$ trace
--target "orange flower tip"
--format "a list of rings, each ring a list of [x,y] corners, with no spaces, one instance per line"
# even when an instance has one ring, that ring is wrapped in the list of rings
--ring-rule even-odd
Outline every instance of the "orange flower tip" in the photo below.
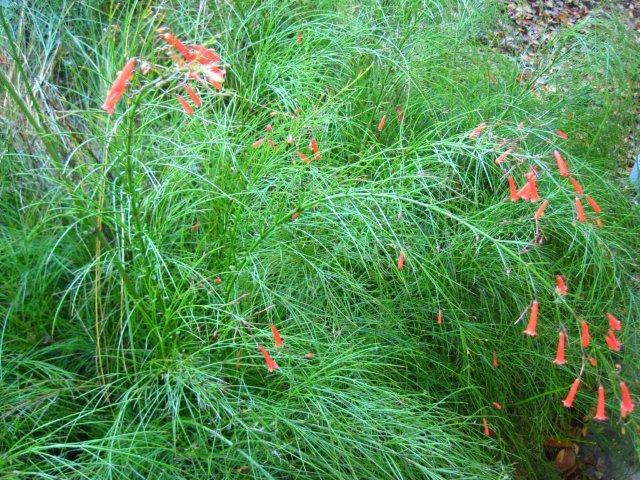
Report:
[[[622,345],[618,340],[615,335],[614,331],[610,329],[605,337],[605,342],[608,348],[613,351],[618,352],[621,350]]]
[[[382,131],[386,123],[387,115],[385,114],[381,117],[377,126],[378,131]]]
[[[579,181],[572,176],[569,178],[573,188],[577,195],[583,195],[584,191],[582,185],[578,182]]]
[[[621,329],[621,323],[613,314],[609,313],[606,314],[610,329],[616,331],[620,331]]]
[[[405,263],[405,255],[404,251],[401,250],[398,256],[397,262],[397,266],[398,270],[403,270]]]
[[[312,352],[307,352],[304,356],[305,359],[309,359],[309,360],[314,358],[315,356],[316,355]]]
[[[514,150],[510,149],[506,150],[506,151],[496,158],[494,162],[498,165],[502,164],[506,159],[512,152]]]
[[[544,200],[540,206],[539,206],[534,215],[534,218],[536,221],[540,219],[544,214],[544,212],[549,203],[548,200]]]
[[[192,108],[182,96],[178,94],[179,95],[176,95],[178,101],[183,108],[185,112],[188,116],[192,116],[194,112],[193,108]]]
[[[484,435],[490,437],[492,433],[489,427],[487,419],[484,416],[482,420],[483,424],[483,431]]]
[[[530,313],[529,321],[527,327],[523,332],[525,334],[533,337],[537,335],[537,324],[539,303],[536,299],[532,303]]]
[[[568,408],[572,408],[574,399],[577,393],[580,383],[580,379],[578,378],[574,380],[566,397],[562,402],[565,407]]]
[[[439,309],[437,317],[437,324],[443,324],[443,313],[441,309]]]
[[[560,129],[556,129],[555,132],[556,135],[561,138],[565,140],[569,140],[567,139],[569,138],[567,133]]]
[[[585,197],[590,206],[595,213],[597,214],[601,213],[602,209],[601,208],[595,200],[588,195],[585,196]]]
[[[296,221],[300,216],[300,212],[294,212],[291,216],[291,220],[294,221]]]
[[[476,127],[472,130],[468,136],[470,139],[474,139],[478,138],[487,127],[487,123],[483,122]]]
[[[496,409],[501,410],[503,408],[502,405],[498,402],[493,402],[493,405]]]
[[[566,296],[568,292],[568,289],[566,285],[564,277],[561,275],[557,275],[556,278],[556,292],[561,296]]]
[[[634,411],[635,407],[633,402],[628,388],[625,382],[620,382],[621,396],[622,398],[620,406],[622,419],[624,418],[630,413]]]
[[[517,189],[515,182],[515,181],[511,175],[509,175],[508,178],[509,189],[510,195],[510,199],[512,202],[516,201],[520,198],[518,194]]]
[[[297,154],[297,155],[305,164],[309,164],[310,162],[309,158],[303,153],[298,151]]]
[[[256,149],[260,147],[265,141],[265,139],[264,138],[260,138],[252,143],[252,148]]]
[[[582,203],[580,199],[576,197],[575,202],[577,215],[577,219],[580,223],[584,223],[586,222],[586,218],[584,210]]]
[[[604,421],[608,419],[605,412],[605,391],[603,386],[598,386],[598,396],[596,412],[594,419],[600,421]]]
[[[222,280],[220,276],[216,276],[213,280],[214,284],[221,284],[222,282]]]
[[[588,360],[591,366],[597,366],[597,360],[593,357],[589,357]]]
[[[258,343],[258,348],[261,353],[262,354],[266,364],[268,372],[270,373],[278,369],[279,368],[277,363],[273,360],[269,353],[263,345],[259,344]]]
[[[588,348],[590,343],[590,337],[589,328],[588,324],[584,321],[582,321],[580,325],[581,329],[581,344],[583,348]]]
[[[559,334],[556,356],[553,363],[557,365],[562,365],[566,364],[565,355],[565,335],[563,331],[560,331]]]
[[[563,177],[567,177],[569,175],[569,171],[566,162],[561,154],[558,150],[554,150],[553,154],[556,161],[557,166],[561,176]]]
[[[202,106],[202,102],[200,98],[197,94],[189,85],[185,85],[184,88],[188,95],[194,103],[196,106],[198,108]]]
[[[276,349],[278,349],[282,347],[283,343],[283,341],[279,331],[277,327],[273,324],[270,325],[270,326],[274,340],[274,344]]]

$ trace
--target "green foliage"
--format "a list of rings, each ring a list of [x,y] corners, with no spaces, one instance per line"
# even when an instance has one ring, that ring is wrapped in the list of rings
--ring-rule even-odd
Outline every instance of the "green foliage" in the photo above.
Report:
[[[566,31],[538,57],[539,69],[520,84],[518,63],[487,45],[498,10],[493,3],[472,0],[199,2],[69,2],[53,0],[36,5],[2,7],[13,42],[3,32],[2,51],[18,53],[3,67],[4,148],[0,168],[0,453],[0,478],[466,478],[552,477],[542,452],[545,438],[567,435],[567,424],[577,417],[560,403],[585,360],[577,338],[582,319],[591,324],[597,367],[586,366],[576,412],[590,414],[599,382],[607,387],[609,416],[618,422],[618,382],[623,378],[634,388],[628,367],[638,363],[638,211],[611,173],[633,119],[629,105],[640,59],[625,31],[612,19],[597,18]],[[159,74],[136,75],[129,90],[143,93],[122,101],[112,118],[98,109],[116,73],[132,55],[155,63],[164,56],[155,32],[163,24],[181,38],[217,48],[228,68],[223,92],[200,90],[205,105],[187,118],[175,100],[176,87],[141,88]],[[515,153],[506,163],[520,185],[529,166],[538,166],[541,196],[549,200],[537,244],[532,217],[537,204],[509,202],[506,176],[494,162],[503,139],[520,139]],[[604,229],[576,222],[571,184],[558,176],[551,151],[560,148],[583,187],[603,208]],[[613,355],[603,345],[606,310],[622,318],[624,351]],[[514,322],[536,297],[541,303],[538,337],[528,338]],[[558,328],[568,331],[567,366],[552,365]],[[322,158],[307,165],[296,160],[295,150],[306,151],[311,135],[318,139]],[[268,374],[256,343],[266,345],[281,368]],[[553,292],[555,274],[565,275],[571,293],[562,299]],[[269,324],[278,325],[286,346],[274,351]],[[476,141],[467,136],[482,120],[490,125]],[[266,135],[278,144],[252,149],[251,143]],[[483,436],[482,417],[486,417],[495,435]],[[405,269],[395,268],[400,250],[406,253]],[[553,134],[557,127],[570,133],[568,142]],[[538,76],[556,91],[535,88]],[[384,113],[388,122],[381,133],[375,128]],[[491,366],[492,351],[498,352],[499,368]],[[625,420],[634,431],[638,416]],[[435,324],[441,308],[445,324]],[[297,146],[285,144],[290,133]]]

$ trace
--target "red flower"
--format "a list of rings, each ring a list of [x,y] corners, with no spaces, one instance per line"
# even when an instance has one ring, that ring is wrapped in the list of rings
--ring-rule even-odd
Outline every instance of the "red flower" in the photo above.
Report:
[[[534,220],[537,221],[543,216],[545,210],[548,205],[548,200],[544,200],[540,206],[539,206],[534,215]]]
[[[558,150],[554,150],[553,154],[555,158],[560,174],[562,177],[566,177],[569,175],[569,171],[566,163],[560,152]]]
[[[565,354],[565,335],[563,331],[560,331],[558,340],[556,356],[553,363],[557,365],[563,365],[566,363]]]
[[[620,351],[622,345],[618,340],[615,335],[614,331],[610,329],[605,337],[605,341],[609,349],[616,352]]]
[[[498,402],[493,402],[492,404],[496,409],[500,410],[502,409],[502,405]]]
[[[377,126],[378,131],[382,131],[385,125],[387,116],[386,114],[383,114]]]
[[[272,372],[279,368],[277,364],[271,357],[269,353],[264,346],[263,346],[259,344],[257,346],[264,358],[267,366],[268,372]]]
[[[603,421],[608,419],[605,413],[605,391],[603,386],[598,386],[598,395],[596,415],[595,415],[594,419],[599,421]]]
[[[577,218],[579,222],[584,223],[586,222],[586,218],[581,200],[577,197],[575,199],[576,210],[577,212]]]
[[[398,123],[401,124],[403,123],[404,118],[404,114],[403,110],[400,105],[396,105],[395,110],[397,115]]]
[[[310,163],[310,159],[303,153],[298,151],[297,154],[297,156],[304,162],[302,163],[308,164]]]
[[[570,181],[572,184],[573,188],[577,195],[583,195],[584,191],[583,188],[579,182],[572,176],[570,177]]]
[[[498,361],[497,354],[494,350],[492,356],[492,364],[493,368],[497,368],[499,365]]]
[[[556,291],[560,296],[564,296],[568,294],[568,289],[565,283],[565,278],[561,275],[557,275],[556,278]]]
[[[513,202],[518,200],[519,198],[515,181],[511,175],[509,175],[508,178],[510,196],[510,200]]]
[[[588,195],[585,196],[585,197],[587,201],[593,210],[596,214],[600,213],[602,210],[601,208],[595,200]]]
[[[309,145],[310,150],[313,152],[314,157],[316,161],[320,160],[320,155],[317,141],[315,138],[311,138]]]
[[[482,132],[487,128],[487,123],[483,122],[476,127],[471,131],[468,137],[471,139],[475,139],[479,137]]]
[[[568,393],[566,397],[562,402],[563,404],[566,408],[570,408],[573,406],[573,402],[579,387],[580,383],[580,379],[576,378],[572,384]]]
[[[510,154],[511,154],[513,150],[512,149],[508,149],[495,159],[495,163],[498,165],[502,164]]]
[[[607,312],[606,316],[611,330],[620,331],[621,329],[621,322],[612,314]]]
[[[177,38],[171,33],[166,33],[163,37],[167,43],[175,48],[183,57],[187,62],[189,62],[195,59],[195,55]]]
[[[527,183],[529,187],[529,191],[530,199],[532,202],[537,201],[539,200],[539,196],[537,188],[537,180],[535,172],[532,172],[527,175]]]
[[[404,268],[405,260],[405,255],[403,251],[401,250],[398,257],[397,262],[397,266],[398,270],[402,270]]]
[[[489,427],[486,417],[483,417],[482,421],[483,423],[483,432],[485,436],[491,436],[492,433]]]
[[[265,138],[262,138],[258,139],[252,143],[252,148],[256,149],[260,147],[265,141]]]
[[[178,101],[185,111],[187,115],[191,116],[194,112],[193,109],[181,95],[177,94],[176,96]]]
[[[568,140],[568,134],[562,130],[558,129],[556,129],[555,132],[556,135],[561,138],[565,140]]]
[[[128,60],[123,69],[118,74],[114,82],[107,93],[105,100],[101,108],[107,111],[109,115],[113,114],[117,103],[123,95],[129,81],[133,75],[137,59],[133,58]]]
[[[283,343],[280,333],[277,327],[273,324],[270,325],[274,340],[275,348],[278,349],[282,347]]]
[[[186,92],[194,103],[198,108],[202,106],[202,102],[200,98],[197,94],[190,86],[185,84],[184,88]]]
[[[296,211],[297,212],[295,212],[291,215],[291,219],[292,221],[296,221],[299,218],[300,214],[300,213]]]
[[[221,277],[218,276],[214,278],[213,281],[215,284],[219,284],[223,282],[222,281]]]
[[[532,302],[529,320],[527,327],[523,332],[525,334],[531,336],[536,336],[537,334],[536,328],[537,324],[538,312],[539,304],[537,300],[535,300]]]
[[[582,321],[581,324],[581,344],[583,348],[588,348],[588,347],[590,343],[590,337],[589,328],[588,324],[584,321]]]
[[[528,182],[517,192],[517,196],[522,199],[522,200],[527,201],[531,200],[530,186]]]
[[[265,131],[270,133],[274,131],[274,129],[272,125],[271,124],[267,124],[264,128]]]
[[[205,65],[216,64],[220,62],[221,58],[215,51],[206,47],[202,45],[195,45],[191,48],[195,52],[194,59],[197,59],[200,64]]]
[[[624,382],[620,382],[621,394],[622,398],[621,405],[621,415],[624,419],[629,413],[633,412],[635,407],[631,398],[628,388]]]
[[[441,309],[439,309],[437,317],[437,324],[442,324],[443,322],[443,314]]]
[[[589,362],[591,366],[597,366],[597,362],[596,358],[590,356],[588,359]]]

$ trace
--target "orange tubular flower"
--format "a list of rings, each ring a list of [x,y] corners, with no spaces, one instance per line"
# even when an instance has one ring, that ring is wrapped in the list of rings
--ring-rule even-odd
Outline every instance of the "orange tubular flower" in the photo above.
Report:
[[[567,139],[569,138],[567,133],[560,129],[556,129],[555,132],[556,135],[561,138],[565,140],[569,140]]]
[[[200,98],[197,94],[189,85],[185,85],[184,87],[186,92],[189,96],[196,106],[198,108],[202,106],[202,102]]]
[[[277,364],[272,358],[266,348],[260,344],[256,345],[264,358],[267,366],[268,372],[272,372],[279,368]]]
[[[166,33],[164,36],[165,41],[170,45],[174,47],[183,57],[187,62],[194,60],[195,56],[182,42],[171,33]]]
[[[605,341],[609,349],[616,352],[620,351],[622,345],[618,340],[615,335],[614,331],[610,329],[605,337]]]
[[[483,417],[482,421],[483,423],[483,432],[485,436],[491,436],[491,432],[492,433],[489,427],[486,417]]]
[[[584,321],[582,321],[581,324],[581,344],[583,348],[588,348],[590,343],[590,337],[589,328],[588,324]]]
[[[270,326],[274,340],[275,348],[278,349],[282,347],[283,343],[280,333],[277,327],[273,324],[270,325]]]
[[[498,361],[497,354],[494,350],[492,356],[492,366],[493,368],[497,368],[499,365]]]
[[[517,196],[520,198],[525,201],[527,201],[531,200],[530,186],[527,182],[519,191],[518,189]]]
[[[527,327],[523,332],[525,334],[531,336],[536,336],[537,334],[536,327],[537,329],[537,323],[539,304],[537,300],[535,300],[532,302],[529,320]]]
[[[621,415],[624,419],[629,413],[633,412],[635,407],[631,398],[628,388],[624,382],[620,382],[621,394],[622,398],[621,405]]]
[[[560,152],[556,149],[553,153],[554,156],[561,176],[563,177],[567,177],[569,175],[569,171],[566,163]]]
[[[563,365],[566,363],[565,354],[565,335],[563,331],[560,331],[558,339],[557,350],[555,360],[552,362],[557,365]]]
[[[572,183],[573,188],[577,195],[583,195],[584,191],[583,188],[579,182],[572,176],[570,178],[571,185]]]
[[[568,294],[568,289],[566,285],[564,277],[561,275],[557,275],[556,278],[556,291],[560,296],[564,296]]]
[[[256,149],[260,147],[264,142],[265,140],[264,138],[260,138],[252,143],[252,148]]]
[[[136,59],[134,58],[128,60],[123,69],[118,74],[114,82],[107,93],[105,100],[101,108],[107,111],[109,115],[113,114],[117,103],[123,95],[129,81],[133,75],[136,64]]]
[[[511,175],[509,175],[508,178],[510,196],[510,200],[513,202],[518,200],[519,198],[515,181]]]
[[[501,410],[503,408],[501,404],[498,402],[493,402],[492,404],[496,409]]]
[[[528,175],[527,183],[529,187],[530,200],[533,202],[539,200],[539,196],[537,188],[537,179],[535,173],[532,173]]]
[[[483,122],[476,127],[471,131],[468,137],[471,139],[475,139],[479,137],[482,132],[487,128],[487,123]]]
[[[383,114],[377,126],[378,131],[382,131],[384,127],[386,122],[387,116],[386,114]]]
[[[584,223],[586,222],[586,218],[581,200],[577,197],[575,199],[576,210],[577,212],[577,218],[580,223]]]
[[[504,152],[499,156],[495,159],[495,163],[498,165],[502,164],[506,159],[512,152],[513,150],[510,148]]]
[[[565,407],[570,409],[573,405],[574,399],[577,393],[580,383],[580,379],[576,378],[572,384],[568,393],[566,397],[562,402]]]
[[[203,65],[216,64],[220,62],[221,58],[215,51],[206,47],[202,45],[195,45],[192,47],[195,54],[193,54],[193,59],[197,59],[199,63]]]
[[[542,204],[539,206],[534,215],[534,220],[537,221],[544,215],[544,212],[549,203],[548,200],[544,200]]]
[[[613,314],[609,313],[606,314],[606,315],[610,328],[615,331],[620,331],[621,329],[621,323]]]
[[[191,116],[192,114],[193,116],[194,111],[193,109],[181,95],[177,94],[176,97],[178,101],[183,108],[187,115]]]
[[[443,324],[443,313],[441,309],[439,309],[437,317],[437,324]]]
[[[304,162],[302,163],[308,164],[310,163],[310,159],[303,153],[298,151],[297,154],[297,156]]]
[[[593,419],[600,421],[604,421],[608,418],[605,413],[605,391],[603,386],[598,386],[598,397],[596,414]]]
[[[588,359],[589,362],[591,366],[597,366],[597,359],[593,357],[590,356]]]
[[[405,262],[405,255],[403,251],[401,250],[397,259],[397,266],[398,270],[403,270]]]
[[[601,208],[595,200],[588,195],[585,196],[585,197],[587,201],[595,213],[598,214],[603,210]]]
[[[316,161],[320,160],[320,154],[318,144],[316,139],[315,138],[311,138],[309,145],[310,150],[313,152],[314,157]]]

